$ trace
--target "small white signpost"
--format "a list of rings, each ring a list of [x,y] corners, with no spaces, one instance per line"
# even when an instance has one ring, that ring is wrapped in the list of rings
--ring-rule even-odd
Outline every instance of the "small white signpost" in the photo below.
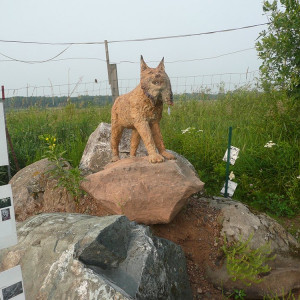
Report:
[[[11,299],[14,300],[25,300],[25,297],[23,281],[22,276],[21,268],[19,265],[15,267],[1,273],[0,274],[0,299],[7,300]]]
[[[234,182],[230,180],[228,180],[228,187],[227,192],[230,197],[232,197],[234,193],[237,186],[237,183]],[[225,194],[225,182],[224,185],[221,191],[221,194]]]
[[[17,236],[12,192],[11,185],[9,184],[0,186],[0,250],[17,244]],[[25,295],[22,277],[21,267],[19,265],[0,273],[0,300],[7,300],[11,299],[16,300],[25,300]],[[9,166],[8,152],[7,146],[6,131],[5,116],[3,102],[0,98],[0,166]],[[4,100],[4,88],[2,85],[2,100]]]
[[[238,157],[238,156],[240,149],[236,147],[232,146],[230,148],[230,164],[233,165],[234,165],[236,160]],[[228,150],[229,149],[227,149],[223,158],[223,161],[227,162]]]
[[[15,219],[13,200],[12,192],[10,183],[9,185],[0,186],[0,249],[7,248],[16,244],[17,244],[17,237]]]
[[[228,142],[228,146],[224,156],[222,160],[226,162],[226,174],[225,183],[220,193],[223,194],[226,199],[228,196],[232,197],[237,186],[237,183],[234,182],[228,179],[234,179],[229,174],[229,164],[234,165],[239,153],[240,149],[231,145],[232,131],[232,127],[229,127]]]

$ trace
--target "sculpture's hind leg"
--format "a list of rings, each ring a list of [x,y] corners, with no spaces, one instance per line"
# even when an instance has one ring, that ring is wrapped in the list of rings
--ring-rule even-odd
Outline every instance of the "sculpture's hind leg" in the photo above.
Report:
[[[140,136],[140,135],[136,129],[134,129],[136,128],[132,129],[131,142],[130,152],[130,156],[132,157],[136,156],[137,149],[139,145],[141,137]]]
[[[120,159],[119,156],[119,144],[122,136],[123,128],[123,127],[119,125],[114,125],[116,124],[112,123],[111,132],[111,143],[112,157],[111,161],[114,162]]]

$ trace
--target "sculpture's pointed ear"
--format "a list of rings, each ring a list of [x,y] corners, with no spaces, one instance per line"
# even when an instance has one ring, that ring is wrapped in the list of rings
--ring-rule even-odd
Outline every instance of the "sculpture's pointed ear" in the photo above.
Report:
[[[144,60],[142,55],[141,54],[140,63],[141,71],[143,71],[147,69],[148,67]]]
[[[161,70],[165,70],[164,61],[164,56],[158,66],[158,68],[163,69]]]

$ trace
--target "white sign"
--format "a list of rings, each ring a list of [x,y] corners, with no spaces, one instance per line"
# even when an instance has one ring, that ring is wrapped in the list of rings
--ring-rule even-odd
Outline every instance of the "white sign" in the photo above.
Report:
[[[17,244],[17,238],[15,218],[14,208],[13,201],[11,186],[9,183],[8,185],[0,186],[0,249],[6,248]]]
[[[15,267],[0,273],[0,299],[3,300],[25,300],[25,295],[23,282],[21,268],[19,265]]]
[[[4,110],[2,101],[0,101],[0,166],[7,165],[9,164],[7,149],[6,133],[5,128]]]
[[[230,148],[230,164],[233,165],[234,165],[236,160],[238,157],[238,156],[240,149],[236,147],[232,146]],[[225,154],[223,158],[223,161],[227,162],[228,150],[229,149],[227,149]]]
[[[230,197],[232,197],[238,184],[232,181],[228,180],[228,184],[227,193]],[[221,195],[222,193],[224,196],[225,192],[225,183],[221,191]]]
[[[171,114],[171,110],[169,106],[167,111],[168,113],[169,116]]]

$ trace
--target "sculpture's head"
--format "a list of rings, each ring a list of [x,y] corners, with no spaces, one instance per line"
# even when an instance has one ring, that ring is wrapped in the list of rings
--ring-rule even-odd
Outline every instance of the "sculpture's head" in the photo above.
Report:
[[[141,67],[141,74],[140,76],[141,86],[146,96],[151,99],[153,105],[160,104],[158,103],[164,102],[169,105],[173,105],[173,95],[170,80],[168,76],[165,71],[164,62],[164,57],[156,68],[149,68],[145,62],[142,55],[141,58],[140,63]]]

